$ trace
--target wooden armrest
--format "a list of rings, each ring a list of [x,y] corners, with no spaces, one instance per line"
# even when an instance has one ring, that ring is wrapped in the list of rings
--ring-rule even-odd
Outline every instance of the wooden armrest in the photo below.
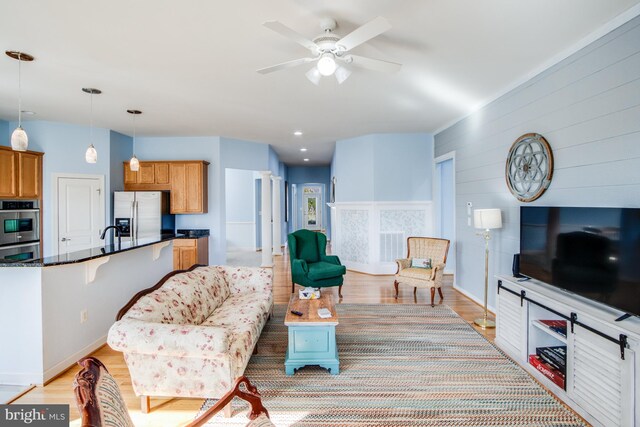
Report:
[[[232,399],[237,396],[249,402],[251,406],[251,411],[247,418],[253,420],[263,413],[268,417],[269,417],[268,411],[262,404],[259,392],[258,392],[256,387],[252,385],[246,377],[242,376],[237,379],[232,389],[223,396],[210,408],[188,425],[185,427],[198,427],[204,425],[213,416],[233,400]],[[243,391],[239,388],[241,384],[245,384],[247,391]]]

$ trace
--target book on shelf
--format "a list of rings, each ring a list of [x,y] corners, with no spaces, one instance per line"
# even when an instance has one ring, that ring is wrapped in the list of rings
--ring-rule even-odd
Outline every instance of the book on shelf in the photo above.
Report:
[[[567,334],[567,320],[561,320],[539,319],[538,321],[546,326],[550,329],[566,338]]]
[[[545,363],[539,356],[535,355],[529,355],[529,362],[532,366],[555,384],[565,390],[565,375],[560,371]]]
[[[540,357],[544,362],[564,373],[566,372],[566,346],[554,346],[552,347],[540,347],[536,348],[536,355]]]

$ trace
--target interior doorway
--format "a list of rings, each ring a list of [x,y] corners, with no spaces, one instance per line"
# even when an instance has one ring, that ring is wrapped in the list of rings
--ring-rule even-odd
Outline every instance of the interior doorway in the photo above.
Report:
[[[105,225],[105,204],[104,177],[92,175],[54,175],[55,202],[54,235],[55,243],[52,247],[57,254],[61,254],[102,246],[100,235]]]
[[[435,229],[438,237],[444,238],[450,240],[450,244],[445,271],[445,273],[454,274],[454,285],[455,283],[456,261],[456,233],[455,224],[456,212],[455,205],[456,201],[455,186],[455,152],[451,152],[435,159],[434,194]]]
[[[225,215],[226,253],[228,265],[260,266],[260,254],[256,251],[260,244],[259,238],[261,221],[260,212],[260,175],[258,171],[227,168],[225,172]]]

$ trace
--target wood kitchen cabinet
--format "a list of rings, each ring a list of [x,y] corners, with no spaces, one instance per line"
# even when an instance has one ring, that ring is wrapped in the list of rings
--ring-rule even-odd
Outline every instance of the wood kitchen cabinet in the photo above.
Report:
[[[28,199],[41,199],[42,195],[42,159],[43,153],[31,151],[20,152],[14,151],[9,147],[2,146],[0,149],[0,198]]]
[[[204,161],[146,161],[140,163],[140,169],[136,172],[130,171],[128,162],[123,162],[124,172],[124,186],[126,191],[171,191],[171,201],[170,212],[174,214],[195,214],[208,212],[208,162]]]
[[[170,190],[166,187],[170,184],[169,169],[169,164],[166,162],[140,162],[140,167],[138,171],[130,171],[129,162],[123,162],[124,172],[124,178],[125,190],[129,191],[152,190]]]
[[[191,268],[194,264],[209,265],[208,246],[208,237],[199,237],[201,238],[187,239],[175,239],[173,245],[174,263],[173,261],[174,270],[185,270]]]
[[[208,189],[208,162],[199,161],[197,162],[170,162],[171,191],[171,213],[208,213],[208,203],[207,199]]]

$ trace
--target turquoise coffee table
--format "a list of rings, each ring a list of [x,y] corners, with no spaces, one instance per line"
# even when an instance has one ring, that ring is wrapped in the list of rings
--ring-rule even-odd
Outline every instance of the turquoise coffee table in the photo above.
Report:
[[[337,375],[339,371],[339,363],[335,332],[336,327],[339,323],[332,296],[329,292],[322,292],[321,298],[314,300],[300,300],[296,293],[291,297],[284,322],[288,329],[288,346],[285,359],[285,369],[286,375],[293,375],[296,369],[309,365],[318,365],[329,370],[332,375]],[[323,319],[317,315],[318,308],[327,308],[332,312],[332,318]],[[292,315],[291,310],[302,312],[303,316]]]

